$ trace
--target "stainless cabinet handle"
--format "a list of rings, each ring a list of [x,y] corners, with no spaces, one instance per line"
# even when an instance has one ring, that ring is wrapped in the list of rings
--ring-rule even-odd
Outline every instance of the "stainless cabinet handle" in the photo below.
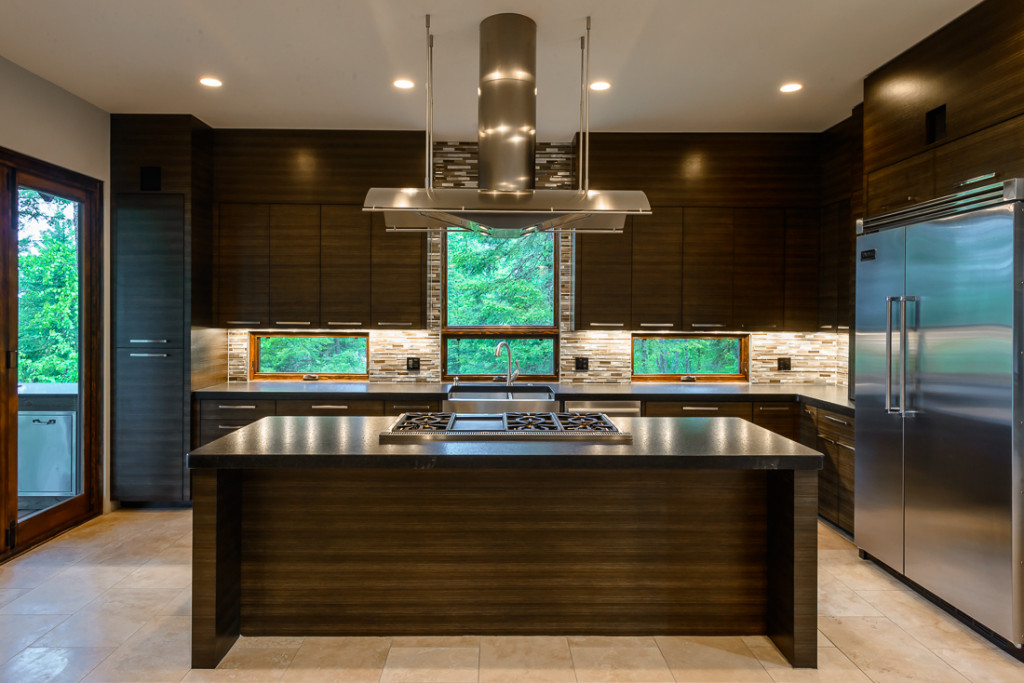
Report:
[[[248,321],[232,320],[228,320],[224,323],[234,325],[242,325],[257,326],[261,324],[261,321]]]
[[[337,322],[329,321],[327,324],[330,326],[360,326],[363,324],[360,322]]]
[[[274,323],[277,325],[292,325],[307,326],[311,324],[309,321],[278,321]]]
[[[333,409],[340,410],[346,410],[350,407],[346,405],[338,405],[322,404],[317,405],[312,405],[310,409],[319,410],[329,410]]]
[[[674,323],[640,323],[640,327],[653,328],[669,328],[674,327]]]
[[[391,409],[396,410],[430,410],[432,406],[426,405],[402,405],[392,404]]]
[[[377,325],[380,326],[411,326],[414,324],[411,322],[378,322]]]
[[[624,327],[624,323],[604,323],[592,322],[588,324],[591,327],[617,327],[619,328]]]
[[[216,428],[223,430],[230,429],[234,430],[235,429],[239,429],[245,426],[246,425],[218,425],[218,427]]]
[[[829,438],[819,435],[819,439],[820,439],[825,442],[832,444],[832,445],[836,445],[837,442]]]
[[[722,328],[726,326],[724,324],[714,323],[691,323],[691,328]]]
[[[834,326],[830,324],[825,324],[827,325],[822,325],[818,328],[821,329],[832,329],[836,326]]]
[[[720,407],[708,406],[683,406],[682,409],[684,411],[718,411]]]
[[[129,356],[132,357],[158,357],[167,358],[171,354],[163,353],[130,353]]]
[[[849,422],[838,418],[833,417],[829,415],[823,415],[824,419],[837,424],[840,424],[847,427],[851,426]]]
[[[255,410],[257,406],[255,405],[217,405],[218,409],[233,410]]]
[[[778,407],[770,406],[759,406],[759,411],[766,411],[764,412],[772,411],[788,411],[791,409],[787,406],[782,406]]]
[[[849,330],[851,326],[847,325],[838,325],[837,328],[839,330]]]
[[[985,180],[995,178],[997,174],[996,172],[990,172],[985,174],[981,175],[968,179],[956,184],[955,187],[959,188],[968,185]]]
[[[158,343],[167,344],[169,340],[165,339],[130,339],[129,342],[134,344],[149,343]]]

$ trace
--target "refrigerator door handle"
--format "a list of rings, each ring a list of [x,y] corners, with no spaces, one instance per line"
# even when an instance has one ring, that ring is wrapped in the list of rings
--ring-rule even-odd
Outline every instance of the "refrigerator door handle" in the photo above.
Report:
[[[907,410],[907,364],[909,347],[907,325],[907,302],[917,303],[918,299],[914,296],[900,296],[899,301],[900,355],[899,388],[900,399],[899,412],[901,416],[915,415],[917,411],[913,410]]]
[[[886,325],[885,348],[885,362],[886,366],[885,375],[885,412],[889,414],[896,414],[901,411],[898,409],[894,409],[892,403],[892,344],[893,326],[892,322],[893,316],[893,303],[899,300],[901,297],[891,296],[886,298]]]

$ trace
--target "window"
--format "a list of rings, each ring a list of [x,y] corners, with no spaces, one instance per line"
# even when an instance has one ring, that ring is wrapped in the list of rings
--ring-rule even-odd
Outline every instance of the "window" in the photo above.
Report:
[[[299,379],[306,374],[315,374],[327,379],[365,379],[368,375],[368,336],[364,334],[256,333],[249,334],[250,348],[250,379]]]
[[[554,233],[542,233],[514,239],[498,239],[470,232],[452,232],[445,235],[444,254],[443,364],[445,377],[486,378],[506,374],[507,357],[494,358],[494,350],[500,341],[507,341],[520,367],[520,377],[534,379],[557,378],[558,339],[557,316],[557,243]]]
[[[656,380],[694,378],[695,381],[746,381],[748,376],[748,336],[698,336],[694,335],[678,336],[633,335],[633,380],[651,379]]]

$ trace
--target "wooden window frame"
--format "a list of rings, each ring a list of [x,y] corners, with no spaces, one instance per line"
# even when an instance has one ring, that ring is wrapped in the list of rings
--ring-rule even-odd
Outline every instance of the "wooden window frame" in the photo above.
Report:
[[[457,375],[461,380],[476,381],[491,381],[496,374],[463,374],[455,375],[448,372],[447,361],[447,340],[463,338],[474,339],[506,337],[512,339],[553,339],[553,374],[519,374],[520,380],[541,381],[558,381],[560,368],[559,311],[560,297],[560,242],[557,233],[553,233],[553,298],[552,325],[536,326],[448,326],[447,319],[448,291],[447,286],[447,233],[442,233],[440,254],[441,302],[440,314],[441,318],[441,359],[442,381],[452,381]]]
[[[704,382],[749,382],[749,334],[691,334],[687,333],[679,334],[665,333],[661,334],[653,333],[635,333],[631,335],[630,346],[631,380],[637,382],[693,381],[697,383]],[[665,338],[688,339],[738,339],[740,343],[740,372],[736,374],[636,374],[634,365],[635,357],[634,347],[636,339],[665,339]],[[693,380],[685,379],[693,377]]]
[[[250,381],[255,380],[272,380],[289,381],[302,380],[305,375],[314,374],[321,380],[331,380],[368,381],[369,377],[370,349],[369,334],[365,332],[335,332],[331,331],[317,332],[298,331],[294,332],[264,331],[251,331],[248,333],[249,359],[248,377]],[[360,338],[366,340],[367,354],[367,371],[363,373],[325,373],[312,371],[305,373],[281,373],[259,372],[259,339],[267,337],[319,337],[342,338]]]

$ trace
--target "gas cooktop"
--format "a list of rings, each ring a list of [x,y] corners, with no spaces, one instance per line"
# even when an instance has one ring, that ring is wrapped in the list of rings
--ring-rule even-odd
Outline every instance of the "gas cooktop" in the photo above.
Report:
[[[403,413],[388,430],[380,434],[380,443],[415,443],[435,441],[574,441],[624,443],[632,443],[632,434],[622,431],[602,412],[512,412],[487,414],[442,412],[418,413]]]

